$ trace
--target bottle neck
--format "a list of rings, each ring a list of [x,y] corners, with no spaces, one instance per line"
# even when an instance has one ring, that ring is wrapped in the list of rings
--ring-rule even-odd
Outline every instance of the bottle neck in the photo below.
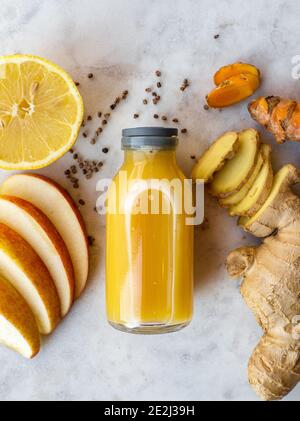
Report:
[[[165,165],[176,164],[176,150],[173,149],[169,150],[125,150],[125,163],[130,163],[136,165],[142,163],[149,162],[153,163],[158,162]]]

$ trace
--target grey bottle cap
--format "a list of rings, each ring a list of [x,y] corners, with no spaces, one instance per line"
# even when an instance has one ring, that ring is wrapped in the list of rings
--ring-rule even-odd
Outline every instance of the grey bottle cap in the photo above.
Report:
[[[132,128],[123,130],[122,145],[122,149],[127,150],[135,150],[148,149],[159,150],[176,149],[178,142],[178,129],[174,128],[152,127],[141,127],[137,128]]]

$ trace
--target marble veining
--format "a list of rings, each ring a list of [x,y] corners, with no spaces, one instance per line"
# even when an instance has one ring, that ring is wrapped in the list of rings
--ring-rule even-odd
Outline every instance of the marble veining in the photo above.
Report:
[[[299,91],[300,81],[292,78],[292,57],[300,54],[299,41],[300,3],[296,0],[253,0],[247,3],[236,0],[72,0],[0,0],[0,50],[3,55],[17,52],[41,55],[56,62],[68,70],[80,84],[86,107],[86,113],[95,116],[89,130],[95,129],[97,110],[105,111],[117,95],[125,89],[131,91],[128,100],[118,109],[97,145],[92,147],[81,135],[75,148],[85,156],[104,160],[105,165],[99,177],[111,177],[117,170],[122,160],[120,148],[120,133],[122,128],[138,125],[154,124],[153,112],[178,117],[190,133],[181,138],[178,154],[179,163],[188,175],[192,167],[191,156],[200,154],[216,136],[227,130],[253,126],[244,104],[222,111],[204,111],[204,97],[212,86],[212,75],[219,66],[238,60],[254,62],[262,69],[264,80],[260,93],[293,96]],[[247,365],[248,359],[261,333],[252,315],[243,303],[239,293],[239,283],[229,280],[224,267],[224,260],[230,250],[255,241],[245,236],[211,198],[206,198],[206,213],[209,223],[206,229],[197,229],[195,318],[191,326],[180,333],[158,337],[139,337],[124,335],[113,330],[106,324],[104,296],[105,222],[93,210],[97,198],[96,179],[81,182],[81,190],[74,192],[62,174],[72,161],[69,155],[39,173],[51,176],[70,190],[76,200],[83,198],[87,203],[83,210],[90,234],[96,238],[96,244],[92,251],[92,264],[90,282],[84,295],[55,333],[44,341],[43,350],[33,362],[27,362],[8,350],[0,348],[0,400],[239,400],[254,401],[258,399],[247,383]],[[273,144],[276,168],[288,161],[299,165],[299,145],[276,146],[270,136],[263,131],[264,140]],[[144,89],[155,80],[154,71],[159,68],[163,74],[162,100],[158,107],[143,105]],[[191,87],[183,94],[178,90],[185,76],[192,81]],[[299,387],[286,400],[299,401]],[[101,153],[104,146],[111,148],[108,156]],[[86,75],[92,71],[95,77],[91,82]],[[133,120],[133,113],[140,113],[140,120]],[[1,171],[0,182],[8,173]]]

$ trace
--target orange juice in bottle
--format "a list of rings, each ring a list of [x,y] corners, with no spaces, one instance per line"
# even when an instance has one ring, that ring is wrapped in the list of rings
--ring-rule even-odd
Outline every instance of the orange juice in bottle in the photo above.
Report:
[[[113,327],[126,332],[141,334],[157,334],[177,331],[185,327],[190,323],[193,313],[193,252],[194,228],[188,224],[184,208],[184,197],[183,193],[185,177],[176,163],[177,129],[155,128],[124,129],[122,144],[125,154],[124,163],[111,186],[108,193],[107,234],[107,279],[106,283],[108,320]]]

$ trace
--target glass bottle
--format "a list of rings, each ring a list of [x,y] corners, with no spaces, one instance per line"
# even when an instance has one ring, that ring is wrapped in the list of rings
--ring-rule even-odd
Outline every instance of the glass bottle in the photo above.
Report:
[[[125,155],[124,163],[115,178],[108,192],[107,231],[107,267],[106,280],[107,302],[107,315],[110,324],[117,329],[128,333],[145,334],[156,334],[174,332],[182,329],[190,323],[193,313],[193,255],[194,227],[188,224],[184,204],[184,188],[185,177],[176,162],[176,148],[178,141],[178,129],[152,128],[127,129],[123,131],[122,147]]]

